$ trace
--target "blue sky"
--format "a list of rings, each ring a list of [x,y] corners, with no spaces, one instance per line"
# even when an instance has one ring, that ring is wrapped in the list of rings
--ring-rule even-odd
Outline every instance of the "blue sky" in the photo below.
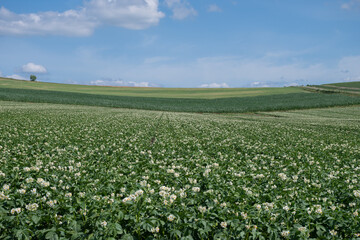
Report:
[[[113,0],[64,0],[60,1],[38,0],[0,0],[0,76],[28,79],[30,74],[35,74],[40,81],[121,86],[200,87],[249,87],[301,85],[348,81],[360,81],[360,0],[298,0],[294,1],[282,0]]]

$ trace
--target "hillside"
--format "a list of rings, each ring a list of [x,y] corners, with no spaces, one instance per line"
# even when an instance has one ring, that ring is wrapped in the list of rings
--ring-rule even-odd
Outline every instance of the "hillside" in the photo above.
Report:
[[[313,85],[305,87],[303,88],[306,90],[321,92],[328,93],[340,93],[349,95],[360,96],[360,82],[345,82],[343,83],[326,84],[320,85]]]
[[[304,90],[296,87],[276,88],[218,88],[214,89],[210,88],[160,88],[138,87],[122,87],[100,86],[86,85],[64,84],[41,82],[33,82],[22,80],[17,80],[5,78],[0,78],[0,88],[8,88],[25,89],[54,91],[80,93],[101,95],[118,96],[143,97],[172,98],[184,98],[207,99],[234,97],[248,97],[279,94],[300,93],[304,92]]]
[[[313,92],[305,91],[300,88],[279,88],[257,89],[253,88],[245,89],[180,89],[160,88],[156,89],[148,88],[122,88],[90,86],[45,83],[2,79],[0,86],[0,100],[9,101],[49,103],[95,106],[136,109],[154,110],[174,112],[222,113],[234,113],[283,110],[318,108],[325,107],[355,105],[360,104],[360,97],[356,96],[350,96],[338,93],[330,94],[325,94],[322,92]],[[226,97],[229,93],[233,94],[237,93],[239,97]],[[219,98],[206,99],[205,97],[214,96],[223,96]],[[185,98],[186,94],[188,96],[192,95],[195,98]],[[253,95],[257,94],[264,93],[260,95]]]
[[[327,85],[331,86],[340,87],[353,88],[360,89],[360,81],[355,81],[357,82],[345,82],[341,83],[327,84]]]

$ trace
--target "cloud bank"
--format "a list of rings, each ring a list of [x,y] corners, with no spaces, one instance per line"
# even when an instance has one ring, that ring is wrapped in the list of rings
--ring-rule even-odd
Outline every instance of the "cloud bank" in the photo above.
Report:
[[[7,75],[6,78],[10,78],[20,80],[28,80],[24,77],[16,74],[11,74],[13,75]]]
[[[101,79],[93,81],[90,82],[91,85],[106,86],[120,86],[137,87],[155,87],[156,85],[149,82],[142,82],[128,81],[120,80],[122,79],[116,80],[108,78],[106,79]]]
[[[244,58],[235,56],[211,57],[200,58],[186,63],[172,62],[163,62],[156,64],[142,64],[134,66],[125,64],[116,65],[118,69],[111,75],[121,74],[122,78],[128,81],[134,81],[153,82],[162,86],[171,87],[276,87],[327,83],[349,81],[360,81],[360,56],[349,56],[339,59],[337,63],[332,64],[316,63],[305,63],[301,61],[285,61],[282,59],[278,60],[280,54],[276,54],[271,57],[267,55],[261,58]]]
[[[165,0],[166,5],[171,9],[173,14],[172,17],[173,18],[178,20],[182,20],[188,17],[195,16],[197,15],[197,11],[190,5],[190,3],[185,0]]]
[[[203,84],[198,87],[200,88],[229,88],[229,85],[226,83],[211,83],[209,84]]]
[[[27,14],[17,14],[3,7],[0,8],[0,35],[54,35],[77,36],[88,36],[92,34],[96,28],[105,25],[120,27],[137,30],[147,28],[158,24],[161,18],[165,16],[158,8],[159,4],[158,0],[90,0],[85,2],[83,6],[79,9],[71,9],[64,12],[58,12],[52,11]]]

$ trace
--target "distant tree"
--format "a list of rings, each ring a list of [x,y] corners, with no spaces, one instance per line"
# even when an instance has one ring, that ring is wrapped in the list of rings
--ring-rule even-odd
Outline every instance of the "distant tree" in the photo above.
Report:
[[[30,75],[30,80],[32,81],[36,81],[37,77],[34,75]]]

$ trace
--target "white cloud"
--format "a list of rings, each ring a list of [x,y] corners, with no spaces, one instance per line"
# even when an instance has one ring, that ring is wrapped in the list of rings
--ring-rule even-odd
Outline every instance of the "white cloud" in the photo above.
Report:
[[[44,66],[35,64],[30,62],[31,63],[28,63],[22,66],[22,72],[27,73],[47,73],[47,71],[45,67]]]
[[[3,76],[1,70],[0,73],[0,77],[2,77]]]
[[[172,17],[175,19],[180,20],[182,20],[188,17],[195,16],[197,15],[197,11],[190,5],[190,3],[185,0],[165,0],[166,5],[171,9],[173,13]]]
[[[360,7],[360,0],[349,0],[351,1],[347,1],[347,2],[342,4],[341,7],[343,9],[348,10],[357,9],[355,8],[359,9]]]
[[[121,27],[132,29],[142,29],[158,24],[159,20],[165,15],[162,12],[158,11],[158,6],[159,4],[158,0],[92,0],[85,4],[85,10],[87,15],[98,19],[102,24],[106,24]]]
[[[203,84],[198,87],[200,88],[229,88],[229,85],[225,83],[211,83],[209,84]]]
[[[86,18],[84,10],[78,11],[72,9],[62,13],[56,12],[47,12],[27,14],[18,14],[11,12],[3,7],[0,7],[0,35],[57,35],[80,36],[87,36],[92,34],[98,23],[92,20]]]
[[[101,80],[91,81],[90,83],[91,85],[106,86],[119,86],[138,87],[154,87],[157,86],[148,82],[140,82],[130,81],[126,81],[119,79],[120,80],[106,79],[99,79]]]
[[[249,86],[249,87],[256,88],[260,88],[277,87],[292,87],[297,86],[304,85],[303,83],[303,79],[299,79],[298,82],[290,82],[284,81],[286,82],[279,80],[281,81],[277,81],[261,82],[252,82]]]
[[[293,83],[289,83],[283,85],[286,87],[293,87],[301,85],[300,84],[295,82]]]
[[[79,36],[88,36],[92,34],[96,28],[104,25],[108,25],[132,29],[142,29],[157,25],[161,18],[166,16],[158,10],[158,0],[90,0],[85,2],[83,6],[77,10],[71,9],[64,12],[56,12],[52,11],[27,14],[16,14],[3,7],[0,8],[0,35],[56,35]]]
[[[258,88],[265,87],[270,87],[267,83],[263,82],[254,81],[256,82],[252,82],[250,85],[250,87],[254,87]]]
[[[218,6],[216,4],[212,4],[208,6],[207,11],[210,12],[222,12],[222,9]]]
[[[6,78],[10,78],[20,80],[27,80],[25,77],[15,74],[11,75],[6,76]]]

